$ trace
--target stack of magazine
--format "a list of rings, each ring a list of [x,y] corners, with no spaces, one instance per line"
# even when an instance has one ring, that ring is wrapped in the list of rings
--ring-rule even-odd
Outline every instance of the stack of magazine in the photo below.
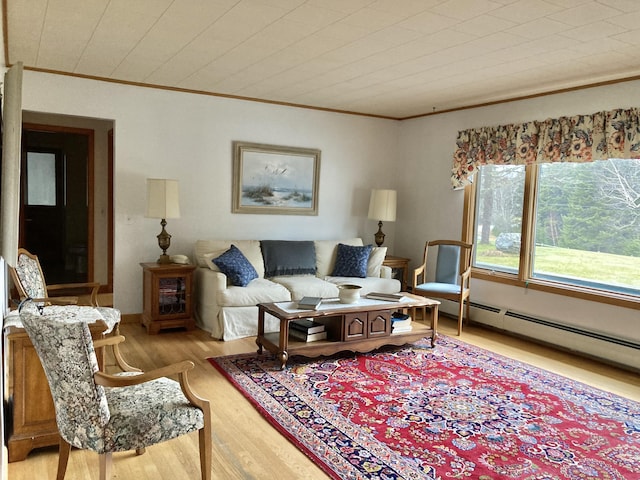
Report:
[[[412,319],[410,315],[399,312],[394,312],[391,317],[392,327],[392,333],[401,333],[410,332],[412,329]]]
[[[305,342],[310,342],[327,339],[327,334],[324,324],[316,322],[311,319],[299,319],[293,320],[289,323],[289,336],[294,339]]]
[[[393,302],[400,302],[405,298],[403,294],[398,293],[398,294],[378,292],[372,292],[367,294],[367,298],[372,299]]]

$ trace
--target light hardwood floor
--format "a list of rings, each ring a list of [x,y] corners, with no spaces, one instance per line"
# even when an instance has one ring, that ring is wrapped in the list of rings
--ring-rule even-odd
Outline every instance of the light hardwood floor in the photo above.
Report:
[[[163,332],[157,335],[147,335],[144,328],[137,324],[125,323],[120,330],[127,338],[123,350],[130,363],[145,370],[186,359],[192,360],[196,366],[190,373],[190,381],[196,392],[211,400],[213,420],[213,479],[259,479],[272,478],[281,480],[320,479],[328,478],[317,466],[283,437],[263,419],[241,394],[208,363],[206,357],[256,351],[254,339],[250,338],[229,342],[216,341],[200,330]],[[615,368],[604,364],[502,335],[473,326],[466,326],[461,338],[465,341],[635,400],[640,402],[640,375]],[[191,434],[172,441],[150,447],[143,456],[137,456],[133,453],[114,454],[114,479],[157,480],[194,480],[200,478],[197,434]],[[57,460],[57,448],[37,449],[24,461],[9,464],[9,480],[55,479]],[[70,457],[66,479],[98,479],[98,455],[89,452],[73,450]],[[440,334],[455,335],[455,322],[441,317]]]

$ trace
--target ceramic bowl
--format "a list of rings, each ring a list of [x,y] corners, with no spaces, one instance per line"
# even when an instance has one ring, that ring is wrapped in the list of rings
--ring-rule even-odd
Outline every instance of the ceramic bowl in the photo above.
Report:
[[[339,291],[339,298],[340,302],[345,304],[354,303],[358,301],[360,297],[360,290],[362,287],[358,285],[348,284],[338,285]]]

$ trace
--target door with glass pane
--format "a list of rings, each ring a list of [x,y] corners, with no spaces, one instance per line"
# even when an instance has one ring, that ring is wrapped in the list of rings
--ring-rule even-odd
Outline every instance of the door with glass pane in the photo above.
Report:
[[[35,129],[24,127],[23,132],[23,151],[21,200],[20,245],[38,256],[48,284],[83,282],[91,280],[91,271],[89,259],[90,241],[89,229],[90,221],[89,159],[90,137],[83,132],[54,131],[39,127]]]
[[[21,242],[27,250],[38,255],[40,261],[46,271],[60,270],[64,268],[65,222],[64,179],[63,173],[64,169],[63,156],[61,150],[42,150],[40,151],[27,151],[24,172],[24,242]]]

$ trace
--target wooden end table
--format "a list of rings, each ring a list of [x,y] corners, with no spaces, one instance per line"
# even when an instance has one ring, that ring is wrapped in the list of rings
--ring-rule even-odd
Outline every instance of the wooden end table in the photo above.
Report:
[[[184,327],[188,330],[195,329],[195,321],[193,317],[193,274],[197,265],[145,263],[141,263],[143,270],[143,306],[142,323],[146,328],[148,334],[156,334],[163,329]]]
[[[408,266],[410,259],[408,258],[386,255],[382,265],[389,266],[392,270],[392,278],[395,278],[401,281],[401,290],[406,292],[408,285],[408,278],[409,270]]]
[[[400,302],[391,302],[361,298],[356,304],[342,304],[336,299],[324,299],[318,310],[299,310],[296,302],[283,302],[259,304],[257,345],[259,355],[265,349],[275,354],[281,363],[280,369],[285,368],[289,356],[294,355],[313,357],[334,354],[341,351],[367,352],[385,345],[402,345],[427,337],[431,337],[431,346],[435,346],[437,334],[438,309],[439,301],[403,292],[404,299]],[[309,318],[324,324],[327,332],[327,340],[309,342],[297,341],[289,337],[289,323],[294,319]],[[430,311],[430,325],[412,321],[412,331],[393,334],[391,330],[391,313],[400,310],[405,311],[412,310],[417,307],[427,307]],[[267,313],[280,320],[279,332],[265,333],[265,317]]]

